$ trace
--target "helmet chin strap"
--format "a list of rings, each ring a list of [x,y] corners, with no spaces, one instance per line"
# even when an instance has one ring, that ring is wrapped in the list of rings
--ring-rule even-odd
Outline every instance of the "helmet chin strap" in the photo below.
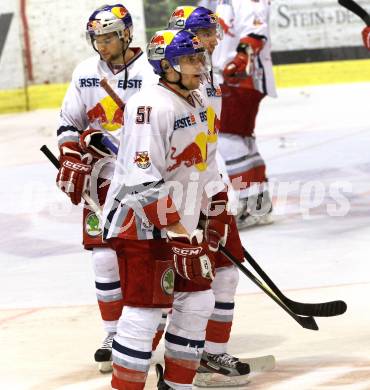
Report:
[[[123,38],[121,38],[121,39],[123,43],[123,49],[122,53],[123,57],[123,62],[125,70],[125,77],[123,85],[123,89],[126,90],[128,85],[128,74],[127,65],[125,59],[125,55],[132,41],[132,38],[130,32],[129,35],[129,39],[128,39],[126,47],[125,46],[125,42]]]
[[[174,82],[175,81],[169,81],[166,77],[166,82],[169,84],[173,84],[178,86],[181,89],[186,91],[190,91],[190,89],[185,86],[182,82],[182,74],[180,72],[176,71],[180,78],[178,81]]]

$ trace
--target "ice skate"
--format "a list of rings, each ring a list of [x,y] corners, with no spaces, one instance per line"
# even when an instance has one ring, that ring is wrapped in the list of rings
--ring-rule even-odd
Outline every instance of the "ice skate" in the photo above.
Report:
[[[115,333],[109,333],[105,338],[103,341],[102,345],[95,353],[94,358],[95,360],[98,364],[99,371],[102,373],[107,373],[112,372],[112,346],[113,340]]]
[[[244,385],[248,383],[248,375],[250,372],[250,368],[249,364],[241,362],[238,358],[232,356],[226,353],[218,354],[210,354],[204,351],[202,357],[200,364],[201,364],[197,371],[193,384],[198,387],[223,387]]]
[[[236,217],[236,221],[238,229],[241,230],[254,226],[259,225],[265,225],[270,224],[274,222],[272,212],[272,203],[268,192],[264,191],[263,193],[258,194],[258,196],[251,196],[247,198],[241,199],[239,201],[238,211]]]

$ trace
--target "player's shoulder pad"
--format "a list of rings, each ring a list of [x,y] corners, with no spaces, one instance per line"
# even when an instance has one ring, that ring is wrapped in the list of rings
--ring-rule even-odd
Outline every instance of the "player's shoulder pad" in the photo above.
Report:
[[[96,74],[97,70],[97,67],[100,60],[100,56],[96,55],[88,58],[79,63],[75,68],[73,72],[72,78],[74,79],[78,78],[77,79],[81,76],[85,76],[91,74]]]
[[[150,106],[154,112],[161,113],[166,113],[170,111],[173,106],[172,100],[168,98],[168,94],[164,93],[164,88],[156,84],[154,85],[148,85],[144,87],[138,92],[129,99],[126,105],[126,111],[129,112],[136,109],[141,106]]]

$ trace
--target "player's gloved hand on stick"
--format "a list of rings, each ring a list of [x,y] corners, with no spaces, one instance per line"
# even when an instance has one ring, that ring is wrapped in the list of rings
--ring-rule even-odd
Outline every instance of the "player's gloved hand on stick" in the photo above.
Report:
[[[232,221],[233,216],[229,214],[227,209],[228,199],[227,192],[220,192],[213,196],[206,213],[203,218],[204,218],[201,222],[201,226],[203,227],[205,240],[208,244],[209,249],[213,252],[217,251],[220,245],[225,246],[227,239],[230,225]]]
[[[237,78],[235,77],[244,78],[247,76],[246,73],[246,68],[248,64],[248,56],[244,53],[237,53],[237,54],[232,61],[227,64],[226,65],[223,72],[223,76],[226,83],[230,78]]]
[[[85,130],[80,136],[79,144],[82,152],[86,153],[90,153],[95,159],[99,159],[105,157],[113,156],[115,154],[107,148],[102,142],[103,137],[105,136],[103,132],[99,130],[94,129],[90,128],[92,129]]]
[[[167,233],[168,241],[172,248],[175,270],[182,277],[197,283],[203,283],[204,279],[213,280],[214,278],[214,263],[212,256],[209,252],[207,243],[203,242],[203,230],[197,229],[189,236],[186,234],[180,234],[168,231]]]
[[[60,165],[59,171],[56,180],[57,186],[65,193],[69,196],[73,204],[78,205],[81,201],[82,194],[87,186],[92,168],[91,166],[92,156],[88,154],[83,155],[82,151],[77,142],[66,142],[60,146],[60,155],[59,159]]]
[[[262,49],[265,43],[265,39],[260,39],[248,36],[249,37],[242,38],[239,43],[237,49],[237,53],[233,60],[226,64],[223,73],[224,78],[226,83],[228,80],[228,78],[237,77],[242,78],[247,76],[246,70],[251,59],[251,55],[258,55]]]
[[[362,36],[365,47],[369,50],[370,50],[370,26],[366,27],[365,27],[362,32]]]

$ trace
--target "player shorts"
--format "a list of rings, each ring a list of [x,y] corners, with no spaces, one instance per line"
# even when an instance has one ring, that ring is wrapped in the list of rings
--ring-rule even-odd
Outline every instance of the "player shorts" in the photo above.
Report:
[[[225,133],[236,134],[247,137],[252,135],[254,131],[256,118],[261,100],[266,96],[259,91],[252,89],[229,86],[225,84],[221,84],[222,96],[222,106],[220,128],[220,133]]]
[[[171,249],[165,239],[155,240],[132,240],[113,238],[108,240],[109,244],[116,252],[118,260],[120,279],[122,288],[123,304],[127,306],[139,307],[162,308],[169,308],[172,306],[175,280],[175,271],[173,263],[173,257]]]

